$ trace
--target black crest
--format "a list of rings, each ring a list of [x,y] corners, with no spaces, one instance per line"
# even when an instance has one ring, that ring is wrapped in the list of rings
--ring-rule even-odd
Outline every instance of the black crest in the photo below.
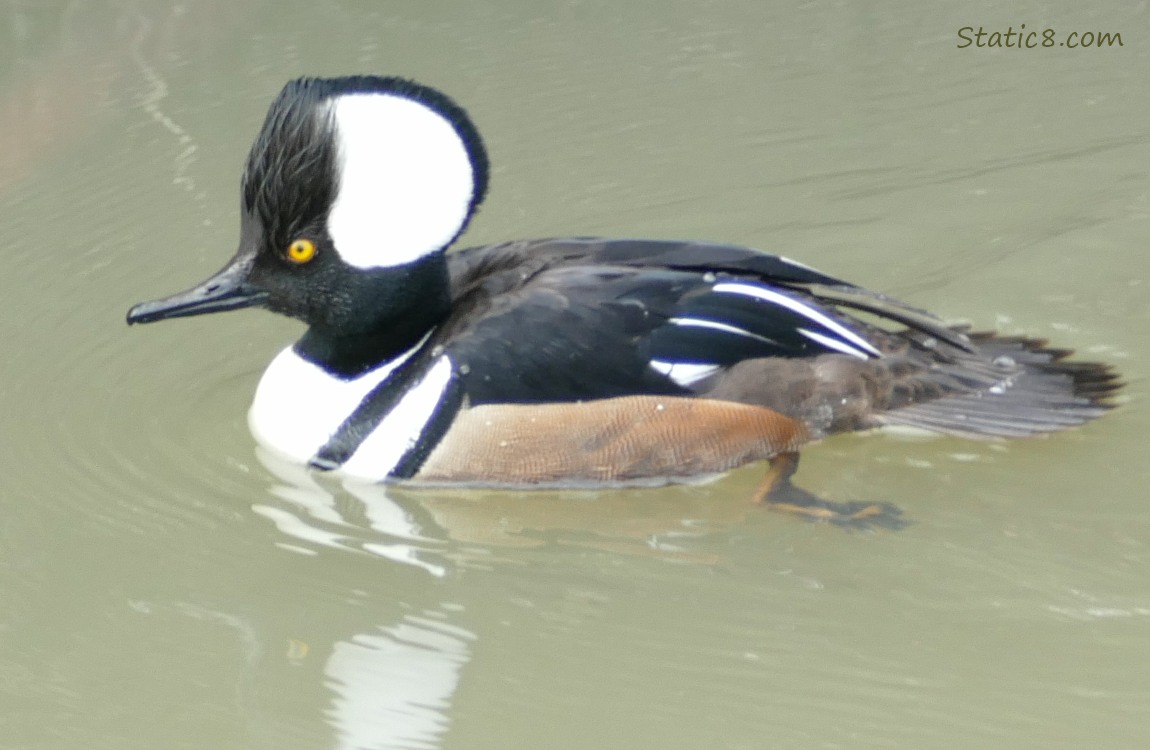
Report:
[[[263,125],[250,151],[243,175],[241,189],[244,212],[256,216],[274,244],[282,244],[307,226],[322,224],[336,196],[338,153],[330,111],[322,105],[328,100],[345,94],[368,93],[393,94],[424,104],[445,118],[461,137],[472,167],[475,187],[469,207],[469,217],[484,199],[489,179],[488,158],[480,135],[464,109],[439,91],[404,78],[359,75],[335,78],[300,78],[287,83],[271,105]]]

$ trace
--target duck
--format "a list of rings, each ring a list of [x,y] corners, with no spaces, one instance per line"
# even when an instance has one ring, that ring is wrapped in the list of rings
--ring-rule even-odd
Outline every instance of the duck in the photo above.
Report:
[[[466,110],[443,92],[401,76],[357,75],[292,79],[275,98],[251,148],[242,176],[238,250],[222,270],[188,291],[130,307],[129,325],[256,306],[304,322],[303,337],[276,355],[258,382],[248,421],[256,442],[284,459],[365,482],[429,487],[590,488],[700,481],[758,461],[768,468],[752,499],[769,507],[844,526],[898,521],[899,510],[886,502],[827,501],[793,484],[800,448],[835,434],[897,426],[972,439],[1026,438],[1080,425],[1108,413],[1122,384],[1110,364],[1082,361],[1039,338],[976,331],[777,254],[719,242],[587,237],[532,239],[454,249],[486,196],[491,169],[482,138]]]

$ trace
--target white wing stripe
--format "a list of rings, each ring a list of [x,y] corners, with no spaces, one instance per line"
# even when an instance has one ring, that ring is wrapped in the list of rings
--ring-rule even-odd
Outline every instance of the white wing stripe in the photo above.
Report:
[[[650,360],[651,368],[663,374],[679,385],[686,387],[718,371],[721,367],[717,364],[686,362],[677,362],[662,360]]]
[[[720,293],[733,293],[757,298],[784,307],[802,315],[821,325],[862,349],[876,356],[881,356],[880,352],[859,336],[816,309],[786,295],[761,287],[748,284],[727,282],[714,285],[712,291]]]
[[[797,331],[804,336],[827,347],[865,360],[868,359],[867,354],[852,347],[842,341],[805,329],[801,328]]]
[[[694,327],[707,328],[735,334],[773,344],[777,343],[771,339],[758,335],[735,326],[714,321],[692,318],[672,318],[667,322],[684,327]]]

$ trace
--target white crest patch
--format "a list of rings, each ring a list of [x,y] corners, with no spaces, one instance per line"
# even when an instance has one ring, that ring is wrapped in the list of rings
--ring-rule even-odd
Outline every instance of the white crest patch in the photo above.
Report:
[[[360,445],[350,459],[340,467],[340,473],[360,479],[371,481],[381,481],[387,478],[408,450],[414,447],[423,429],[432,417],[450,381],[454,367],[447,356],[441,356],[426,372],[420,381],[407,392]]]
[[[336,197],[330,212],[327,227],[338,253],[345,262],[360,269],[404,265],[445,247],[466,221],[474,189],[473,169],[463,141],[452,125],[442,116],[423,104],[394,94],[360,93],[338,96],[329,106],[338,147]]]
[[[303,359],[290,347],[286,348],[271,362],[260,381],[248,416],[250,430],[261,445],[297,463],[307,463],[362,401],[365,396],[413,354],[425,342],[425,338],[404,353],[353,380],[340,380],[318,366]]]

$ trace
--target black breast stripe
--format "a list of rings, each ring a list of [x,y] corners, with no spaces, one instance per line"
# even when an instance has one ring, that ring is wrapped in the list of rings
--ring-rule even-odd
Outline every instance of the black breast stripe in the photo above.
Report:
[[[434,411],[421,430],[417,440],[403,455],[392,470],[390,476],[397,479],[409,479],[417,474],[432,451],[439,443],[450,428],[464,401],[464,388],[459,378],[453,373]]]
[[[360,403],[309,461],[311,467],[326,471],[336,469],[348,461],[361,445],[383,421],[407,393],[421,384],[422,376],[434,359],[429,349],[405,362],[366,395]],[[402,478],[414,475],[434,446],[445,433],[462,402],[462,391],[457,375],[453,372],[440,401],[412,447],[401,458],[391,475],[400,476],[395,472],[401,468],[411,473]]]

